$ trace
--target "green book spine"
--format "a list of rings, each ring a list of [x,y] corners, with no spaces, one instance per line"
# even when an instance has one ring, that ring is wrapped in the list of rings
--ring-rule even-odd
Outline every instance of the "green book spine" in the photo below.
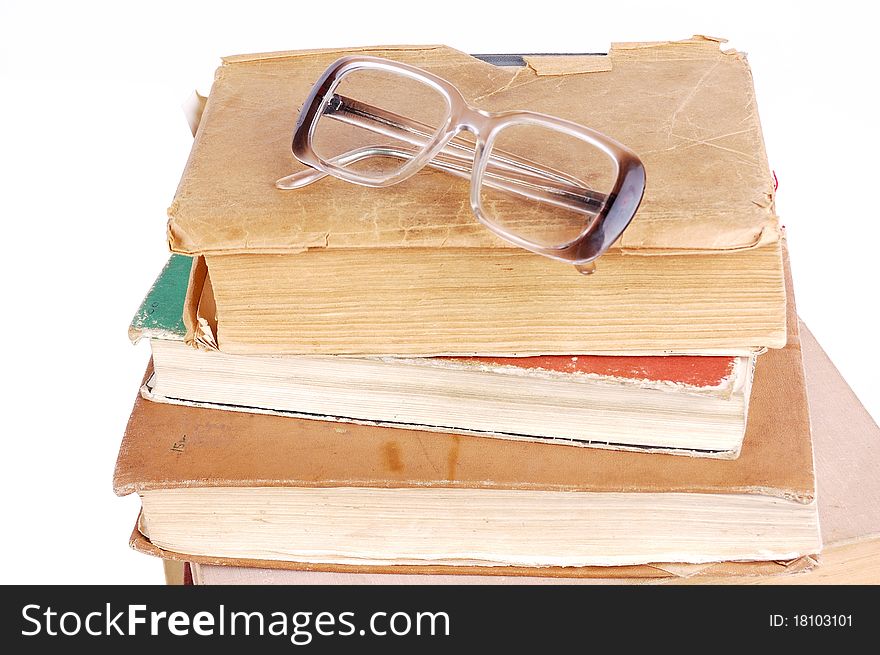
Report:
[[[139,309],[133,318],[129,327],[129,337],[135,343],[142,337],[158,338],[172,340],[184,340],[186,329],[183,320],[183,309],[192,263],[192,257],[173,253],[146,295]]]

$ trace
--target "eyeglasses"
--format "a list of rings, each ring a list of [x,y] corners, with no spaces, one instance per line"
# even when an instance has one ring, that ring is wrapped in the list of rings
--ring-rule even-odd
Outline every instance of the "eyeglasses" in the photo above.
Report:
[[[276,181],[278,189],[297,189],[316,182],[327,175],[367,187],[386,187],[406,180],[426,166],[471,180],[469,204],[477,219],[498,236],[531,252],[573,264],[582,274],[595,271],[594,261],[620,237],[638,209],[645,187],[645,172],[641,161],[631,150],[595,130],[555,117],[528,111],[487,112],[469,106],[454,85],[428,72],[406,64],[375,57],[346,56],[331,65],[313,87],[299,115],[292,141],[293,156],[311,168]],[[589,98],[568,98],[566,102],[589,102]]]

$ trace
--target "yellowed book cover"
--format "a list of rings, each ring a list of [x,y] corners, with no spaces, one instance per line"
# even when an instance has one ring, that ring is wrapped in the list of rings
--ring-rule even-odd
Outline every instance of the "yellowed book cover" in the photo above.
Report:
[[[169,212],[169,242],[173,251],[205,258],[212,297],[202,316],[211,334],[199,343],[231,353],[422,355],[458,354],[715,353],[734,354],[785,345],[785,291],[772,175],[767,164],[750,71],[745,56],[703,36],[683,41],[615,44],[606,56],[526,58],[524,67],[497,66],[444,46],[402,46],[274,53],[224,58],[203,113],[189,160]],[[277,190],[275,180],[304,168],[291,154],[290,142],[298,110],[316,79],[338,56],[360,52],[416,65],[454,83],[473,106],[493,112],[522,108],[555,115],[602,131],[633,149],[643,160],[648,176],[644,199],[636,217],[590,278],[578,274],[573,267],[515,248],[480,225],[468,207],[468,182],[427,168],[401,184],[375,190],[328,178],[297,190]]]

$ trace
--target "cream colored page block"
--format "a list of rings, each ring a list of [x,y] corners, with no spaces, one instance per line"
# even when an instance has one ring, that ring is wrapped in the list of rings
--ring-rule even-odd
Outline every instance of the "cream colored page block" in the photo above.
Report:
[[[736,385],[726,379],[727,387],[699,391],[675,384],[617,383],[602,379],[496,373],[431,364],[437,360],[394,365],[376,358],[243,356],[200,351],[180,342],[153,340],[152,345],[156,375],[144,390],[145,397],[165,402],[188,401],[244,411],[290,412],[312,418],[329,417],[346,421],[378,422],[397,426],[484,433],[510,438],[543,437],[558,443],[578,443],[604,447],[646,447],[705,451],[688,454],[733,457],[739,450],[745,426],[748,360],[739,360]]]
[[[153,544],[166,550],[219,557],[286,560],[301,562],[349,564],[472,564],[538,566],[618,566],[662,561],[696,563],[730,560],[785,560],[816,552],[821,548],[816,505],[757,495],[583,493],[562,493],[526,491],[399,488],[172,488],[142,493],[146,533]]]
[[[315,251],[289,256],[228,256],[207,258],[217,306],[219,349],[238,354],[342,354],[399,355],[478,354],[557,354],[730,351],[764,347],[782,347],[785,343],[785,291],[780,248],[778,244],[750,251],[710,256],[640,257],[610,253],[601,259],[598,272],[586,278],[572,268],[523,251],[387,249],[375,251],[368,256],[354,250]]]

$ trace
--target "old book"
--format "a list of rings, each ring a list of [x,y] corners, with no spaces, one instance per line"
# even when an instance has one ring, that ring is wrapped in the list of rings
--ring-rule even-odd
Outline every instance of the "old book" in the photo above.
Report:
[[[807,566],[820,547],[809,421],[797,324],[792,313],[787,347],[762,355],[756,368],[749,426],[740,458],[724,461],[588,449],[336,423],[154,403],[138,397],[120,451],[114,481],[117,494],[139,493],[143,514],[132,545],[167,558],[209,563],[237,563],[303,569],[418,572],[444,565],[449,572],[527,574],[539,566],[546,575],[607,575],[607,565],[619,576],[662,575],[663,567],[642,567],[659,561],[738,568],[728,561],[749,561],[748,570]]]
[[[216,303],[198,325],[211,328],[190,336],[204,345],[235,354],[480,355],[600,353],[657,354],[675,353],[748,354],[762,347],[781,347],[785,341],[785,292],[772,176],[767,164],[750,72],[743,53],[720,49],[716,40],[697,37],[683,42],[615,44],[608,55],[592,57],[525,57],[525,67],[500,67],[443,46],[308,51],[227,57],[217,73],[188,162],[169,212],[169,242],[173,252],[204,257]],[[301,168],[288,147],[298,108],[325,67],[341,55],[358,51],[418,65],[455,83],[471,104],[490,111],[528,108],[589,125],[628,145],[644,160],[648,182],[643,204],[631,225],[589,279],[567,265],[523,251],[495,237],[474,219],[467,202],[467,182],[428,168],[397,186],[374,190],[330,179],[291,192],[274,188],[274,181]]]
[[[654,450],[709,457],[734,458],[742,447],[755,357],[577,355],[526,357],[352,357],[309,355],[274,356],[229,354],[195,348],[185,343],[186,326],[196,324],[199,299],[184,300],[187,289],[201,289],[201,299],[211,295],[202,281],[204,262],[195,258],[190,277],[190,258],[173,254],[132,321],[129,333],[134,341],[149,336],[153,354],[154,373],[141,390],[145,397],[159,402],[186,403],[235,411],[267,412],[290,416],[372,424],[601,447]]]
[[[793,576],[765,575],[722,577],[693,571],[689,566],[678,570],[670,566],[668,571],[682,575],[653,582],[717,584],[728,582],[740,584],[880,584],[880,478],[875,474],[880,466],[880,429],[860,403],[809,331],[802,324],[801,336],[811,419],[818,491],[817,500],[822,530],[823,547],[818,566]],[[443,575],[441,571],[431,575],[404,575],[389,573],[348,573],[227,566],[193,563],[192,578],[198,584],[474,584],[482,583],[511,584],[543,583],[548,579],[537,576],[479,576]],[[562,581],[573,583],[595,581],[581,578],[569,578]]]

